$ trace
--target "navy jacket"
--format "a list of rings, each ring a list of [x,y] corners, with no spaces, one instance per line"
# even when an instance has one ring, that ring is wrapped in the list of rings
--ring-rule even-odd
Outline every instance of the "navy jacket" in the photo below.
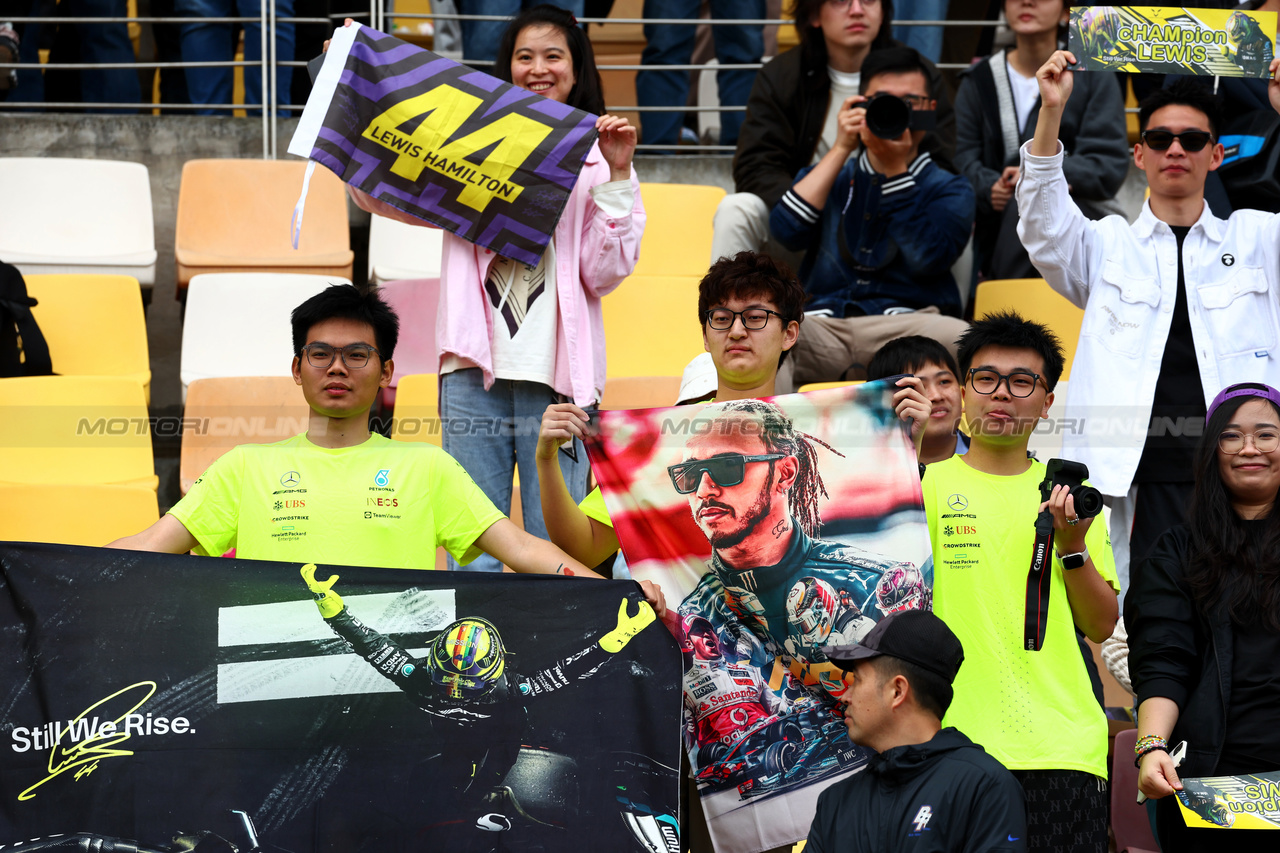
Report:
[[[935,305],[944,313],[958,316],[962,307],[958,290],[950,269],[965,249],[974,220],[974,196],[968,180],[946,171],[933,163],[928,153],[919,154],[906,173],[891,180],[874,171],[865,152],[848,160],[839,174],[823,209],[819,211],[790,189],[773,208],[769,224],[774,237],[789,250],[806,252],[800,275],[810,299],[806,311],[828,311],[836,317],[881,314],[892,307],[921,308]],[[797,182],[809,172],[808,167],[797,176]]]
[[[1009,771],[955,728],[944,728],[927,743],[894,747],[872,758],[865,770],[830,786],[819,795],[816,813],[805,847],[806,853],[892,853],[903,851],[914,853],[982,853],[989,851],[1026,851],[1026,817],[1022,788]]]

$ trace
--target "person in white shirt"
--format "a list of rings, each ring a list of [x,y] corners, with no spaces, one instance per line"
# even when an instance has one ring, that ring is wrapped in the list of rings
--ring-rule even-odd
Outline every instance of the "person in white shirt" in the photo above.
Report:
[[[1190,460],[1212,392],[1243,380],[1275,385],[1280,377],[1280,215],[1239,209],[1226,221],[1213,216],[1204,200],[1205,178],[1223,162],[1218,100],[1203,88],[1180,81],[1145,98],[1140,110],[1141,141],[1134,146],[1134,164],[1146,173],[1151,195],[1133,225],[1118,216],[1089,221],[1070,198],[1059,135],[1062,114],[1073,89],[1075,55],[1057,50],[1037,72],[1041,104],[1034,137],[1023,146],[1016,197],[1021,216],[1017,231],[1033,263],[1052,287],[1085,311],[1063,418],[1057,425],[1063,435],[1062,455],[1087,464],[1093,484],[1112,499],[1111,532],[1119,577],[1127,589],[1130,565],[1137,566],[1157,537],[1180,519],[1191,494]],[[1270,63],[1269,102],[1280,113],[1279,60]]]

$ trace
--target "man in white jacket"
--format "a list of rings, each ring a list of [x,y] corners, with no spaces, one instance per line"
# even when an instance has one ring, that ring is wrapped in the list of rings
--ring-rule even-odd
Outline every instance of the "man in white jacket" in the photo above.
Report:
[[[1236,211],[1227,221],[1214,217],[1204,200],[1205,178],[1223,162],[1218,100],[1202,88],[1177,83],[1144,99],[1139,116],[1142,138],[1134,147],[1134,163],[1146,173],[1151,195],[1132,226],[1118,215],[1091,222],[1072,202],[1063,172],[1058,126],[1073,85],[1075,56],[1058,50],[1037,73],[1042,104],[1034,137],[1023,146],[1017,201],[1022,215],[1017,230],[1035,266],[1052,287],[1085,311],[1062,421],[1063,456],[1087,464],[1093,484],[1112,499],[1111,531],[1118,575],[1127,589],[1129,572],[1164,530],[1181,521],[1192,490],[1191,454],[1202,430],[1207,401],[1223,387],[1241,381],[1275,383],[1280,377],[1280,216],[1249,210]],[[1270,102],[1280,113],[1280,83],[1275,79],[1279,60],[1271,62]]]

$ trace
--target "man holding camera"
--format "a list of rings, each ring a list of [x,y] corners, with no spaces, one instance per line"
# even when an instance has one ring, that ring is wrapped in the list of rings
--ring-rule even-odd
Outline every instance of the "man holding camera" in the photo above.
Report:
[[[891,48],[870,53],[861,69],[861,95],[848,98],[839,112],[837,142],[815,165],[804,170],[770,213],[771,234],[786,248],[806,252],[800,275],[810,298],[805,334],[792,352],[792,383],[839,379],[850,366],[865,365],[885,341],[902,335],[919,334],[950,343],[963,328],[959,290],[950,269],[965,248],[973,224],[974,196],[967,180],[941,169],[919,145],[933,125],[936,105],[927,66],[913,48]]]
[[[1107,530],[1087,513],[1100,510],[1100,496],[1070,489],[1057,477],[1042,491],[1047,466],[1027,456],[1028,441],[1038,421],[1047,417],[1065,361],[1061,346],[1050,330],[1010,312],[976,321],[958,340],[963,399],[972,437],[968,453],[927,466],[922,483],[934,561],[934,610],[962,640],[967,659],[954,684],[955,698],[942,724],[960,729],[1014,773],[1027,795],[1028,850],[1105,853],[1107,849],[1107,721],[1094,695],[1076,635],[1077,628],[1097,643],[1110,636],[1118,616],[1117,583]]]

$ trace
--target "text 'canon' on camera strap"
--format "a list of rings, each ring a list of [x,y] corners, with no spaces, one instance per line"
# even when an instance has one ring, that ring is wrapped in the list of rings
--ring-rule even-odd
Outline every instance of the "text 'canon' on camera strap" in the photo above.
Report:
[[[1027,581],[1024,626],[1024,650],[1039,651],[1042,647],[1046,632],[1051,584],[1054,529],[1052,514],[1046,510],[1039,514],[1035,523],[1036,537]]]

